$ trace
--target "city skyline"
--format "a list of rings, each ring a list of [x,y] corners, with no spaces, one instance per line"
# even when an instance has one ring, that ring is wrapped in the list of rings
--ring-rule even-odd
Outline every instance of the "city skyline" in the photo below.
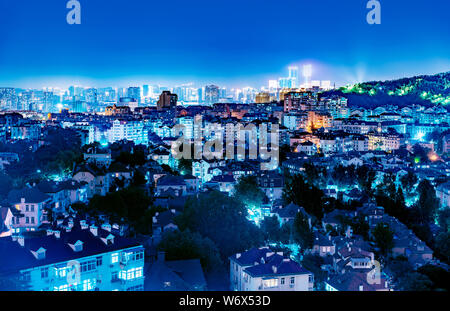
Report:
[[[176,2],[171,5],[157,3],[142,3],[124,6],[122,1],[109,1],[106,7],[103,1],[82,1],[82,25],[68,25],[65,20],[67,12],[64,1],[28,2],[26,7],[17,2],[1,2],[0,13],[3,27],[0,27],[0,84],[4,86],[37,88],[45,86],[64,87],[71,85],[87,85],[97,87],[155,83],[176,85],[191,82],[202,85],[215,84],[230,87],[259,87],[266,84],[267,80],[276,79],[290,66],[311,63],[315,67],[314,77],[318,80],[330,80],[338,86],[362,81],[383,80],[449,71],[449,40],[443,40],[450,25],[445,16],[450,4],[442,2],[430,6],[420,1],[400,1],[383,3],[382,24],[368,25],[365,19],[367,12],[365,1],[323,1],[319,4],[296,1],[258,3],[252,2],[207,5],[203,0],[190,4]],[[285,7],[290,7],[290,14],[285,13]],[[170,15],[159,13],[170,10]]]

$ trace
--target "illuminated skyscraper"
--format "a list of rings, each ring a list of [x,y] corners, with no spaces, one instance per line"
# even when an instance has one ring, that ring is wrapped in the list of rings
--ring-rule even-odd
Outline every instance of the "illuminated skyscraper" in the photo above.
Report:
[[[127,90],[127,97],[134,98],[140,105],[141,99],[141,91],[140,87],[129,87]]]
[[[219,98],[219,87],[215,85],[209,85],[205,87],[205,102],[209,104],[213,104],[218,102]]]
[[[145,97],[149,96],[149,85],[143,85],[143,96]]]
[[[298,67],[296,66],[290,66],[288,69],[289,73],[289,77],[290,83],[292,88],[294,88],[298,86]]]
[[[303,68],[303,76],[305,79],[305,83],[308,88],[309,88],[312,75],[312,65],[308,64],[310,65],[304,65]]]

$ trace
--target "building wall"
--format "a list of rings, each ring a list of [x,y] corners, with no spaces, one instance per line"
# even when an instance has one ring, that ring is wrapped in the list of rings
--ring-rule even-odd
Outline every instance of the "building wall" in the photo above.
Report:
[[[133,289],[138,290],[143,290],[144,282],[144,251],[142,247],[136,247],[128,249],[106,253],[51,265],[41,266],[26,270],[21,271],[22,277],[30,282],[28,282],[31,291],[63,291],[76,290],[91,291],[95,290],[104,291],[112,291],[116,290],[125,291]],[[125,265],[126,254],[139,253],[141,258],[136,260],[129,260]],[[77,273],[76,271],[80,271],[80,266],[88,263],[89,261],[91,270]]]

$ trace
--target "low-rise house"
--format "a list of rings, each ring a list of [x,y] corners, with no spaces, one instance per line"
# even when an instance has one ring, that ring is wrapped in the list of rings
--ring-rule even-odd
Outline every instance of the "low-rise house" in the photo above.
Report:
[[[257,176],[257,181],[260,188],[265,194],[270,201],[281,199],[282,197],[284,185],[284,179],[281,174],[270,172],[262,173]]]
[[[203,291],[207,290],[207,285],[202,267],[199,259],[169,261],[165,260],[165,255],[163,252],[159,252],[156,261],[151,266],[146,274],[148,277],[145,281],[145,290],[152,291]]]
[[[26,187],[19,190],[13,190],[8,194],[7,201],[10,205],[13,214],[12,223],[13,233],[17,233],[25,231],[36,231],[43,223],[47,221],[47,213],[46,209],[51,200],[51,197],[43,193],[36,188],[30,188]]]
[[[296,152],[303,153],[304,153],[309,156],[311,156],[315,154],[317,154],[317,147],[313,142],[307,141],[303,141],[305,142],[300,142],[296,147]]]
[[[37,184],[37,188],[42,192],[46,194],[52,198],[48,207],[52,209],[52,211],[57,214],[65,212],[71,202],[68,193],[65,188],[63,183],[58,182],[49,180],[44,180]]]
[[[233,193],[234,187],[237,183],[237,182],[232,175],[220,175],[218,176],[214,176],[207,184],[208,187],[217,188],[219,191],[229,193],[229,194]]]
[[[436,195],[440,202],[441,209],[442,208],[449,208],[450,206],[450,182],[446,182],[446,183],[440,185],[436,187]],[[446,136],[450,136],[450,135],[448,135]]]
[[[155,191],[156,196],[158,196],[167,191],[170,190],[174,192],[176,196],[181,196],[186,195],[187,191],[187,187],[186,182],[184,178],[180,176],[167,175],[158,179],[156,184]]]
[[[301,207],[293,203],[291,203],[283,207],[279,207],[274,209],[271,213],[273,215],[277,216],[280,223],[282,225],[286,223],[294,221],[294,220],[296,216],[299,212],[303,214],[308,220],[309,225],[311,228],[312,222],[312,217],[307,213],[306,212],[303,207]]]
[[[92,165],[81,165],[75,169],[75,172],[72,179],[78,182],[83,182],[87,183],[88,187],[88,199],[95,195],[99,195],[103,196],[107,194],[109,190],[111,183],[110,174],[107,173],[106,169],[97,167]]]
[[[88,163],[92,163],[100,167],[104,167],[108,168],[112,162],[111,153],[98,153],[94,152],[96,153],[84,153],[84,160]]]
[[[194,176],[190,174],[188,174],[182,176],[186,184],[186,190],[188,194],[194,194],[198,193],[200,185],[199,179]]]
[[[358,210],[358,214],[359,214],[363,215],[366,221],[370,224],[384,217],[384,208],[375,204],[371,203],[367,203],[369,204],[365,204],[360,208]]]
[[[158,212],[155,213],[155,216],[153,216],[152,231],[153,229],[153,238],[155,242],[159,241],[161,239],[162,235],[165,231],[178,229],[178,227],[175,223],[174,221],[175,215],[176,217],[178,213],[175,209],[171,209],[160,213]]]
[[[311,251],[312,254],[319,255],[320,257],[324,257],[335,254],[335,246],[332,241],[331,236],[327,236],[327,237],[321,234],[316,231],[314,234],[314,238],[313,247]]]
[[[322,225],[325,231],[327,228],[329,226],[336,230],[342,223],[342,220],[346,218],[351,218],[356,217],[357,213],[354,211],[341,210],[335,209],[329,213],[325,214],[323,218],[322,219]]]
[[[387,280],[382,276],[378,278],[374,277],[368,277],[366,273],[352,272],[347,272],[349,273],[333,276],[326,281],[325,282],[325,289],[328,291],[390,291],[391,289],[389,284]]]
[[[262,247],[260,248],[253,248],[243,253],[238,253],[230,257],[230,281],[232,290],[243,291],[313,291],[314,275],[303,267],[298,263],[288,258],[281,252],[274,252],[268,247]]]
[[[80,202],[87,203],[88,199],[88,184],[84,182],[76,182],[78,181],[72,179],[61,183],[63,188],[66,190],[70,205],[76,202]]]
[[[12,233],[12,220],[14,216],[13,215],[10,208],[8,207],[0,207],[0,238],[3,237],[10,236]]]
[[[363,193],[355,188],[347,192],[343,193],[343,201],[346,203],[352,203],[350,202],[355,201],[357,202],[361,201],[364,195],[363,194]]]

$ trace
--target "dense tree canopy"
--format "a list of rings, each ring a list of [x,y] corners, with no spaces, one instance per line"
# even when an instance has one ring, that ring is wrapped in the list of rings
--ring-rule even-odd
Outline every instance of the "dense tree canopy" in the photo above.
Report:
[[[323,191],[318,188],[307,183],[306,182],[302,175],[298,174],[299,175],[287,176],[283,193],[283,197],[286,202],[292,202],[297,205],[301,206],[305,209],[307,213],[313,215],[319,219],[323,218],[323,206],[326,199],[324,195]]]
[[[223,265],[217,246],[208,238],[204,238],[198,233],[187,230],[183,231],[176,230],[174,231],[169,231],[164,233],[161,241],[157,248],[166,252],[166,259],[171,260],[199,259],[204,269],[208,271]]]
[[[261,189],[258,186],[257,180],[255,176],[242,176],[234,188],[234,197],[248,207],[259,207],[263,202],[265,195]]]
[[[376,244],[380,250],[381,255],[388,255],[391,251],[394,245],[393,237],[394,237],[393,231],[388,227],[390,226],[384,223],[379,223],[373,230],[372,234],[373,234],[375,241]]]
[[[198,232],[204,237],[211,239],[217,246],[223,256],[226,257],[238,252],[241,252],[254,246],[260,246],[263,242],[263,238],[261,230],[252,223],[247,220],[247,211],[243,203],[235,198],[217,191],[199,194],[197,198],[189,198],[182,214],[177,217],[176,221],[181,231],[188,229],[193,232]]]

